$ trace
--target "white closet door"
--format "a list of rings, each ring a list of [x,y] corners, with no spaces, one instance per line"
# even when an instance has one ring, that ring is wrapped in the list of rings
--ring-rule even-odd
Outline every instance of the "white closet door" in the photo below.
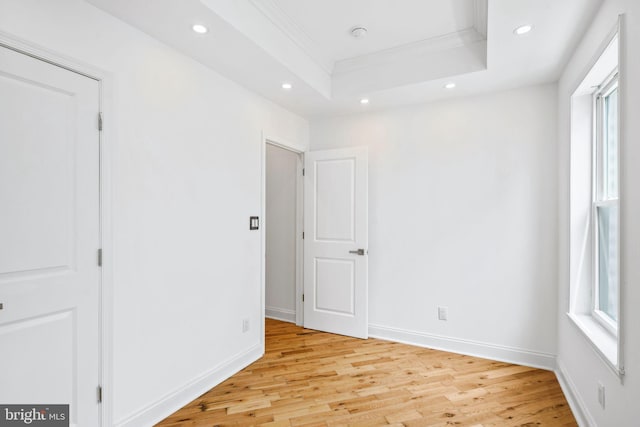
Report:
[[[99,209],[99,132],[97,127],[99,106],[99,83],[93,79],[0,46],[0,305],[0,404],[70,404],[70,425],[99,426],[99,409],[96,392],[99,376],[99,298],[100,272],[97,261],[100,234]]]

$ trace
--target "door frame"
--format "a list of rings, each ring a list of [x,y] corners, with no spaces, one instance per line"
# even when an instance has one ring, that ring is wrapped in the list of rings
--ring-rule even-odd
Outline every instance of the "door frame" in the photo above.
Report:
[[[262,313],[261,331],[263,354],[264,352],[264,339],[265,335],[264,324],[266,305],[265,301],[266,287],[266,157],[267,145],[275,146],[294,153],[298,155],[296,171],[296,249],[295,260],[296,276],[295,280],[296,316],[296,325],[303,325],[304,317],[302,297],[303,291],[303,242],[302,235],[304,227],[303,205],[304,199],[304,184],[303,179],[304,155],[306,147],[263,132],[261,146],[261,216],[262,220],[261,235],[261,306]]]
[[[99,421],[101,426],[112,426],[113,395],[112,391],[113,361],[112,349],[113,335],[113,224],[112,207],[114,191],[112,180],[116,146],[113,116],[113,78],[110,73],[74,59],[45,47],[20,38],[12,34],[0,31],[0,46],[48,63],[97,81],[99,86],[99,110],[104,118],[102,130],[99,135],[99,209],[100,245],[102,249],[102,265],[100,272],[97,314],[99,318],[98,330],[100,347],[98,351],[99,367],[97,382],[102,388],[102,400],[99,406]]]

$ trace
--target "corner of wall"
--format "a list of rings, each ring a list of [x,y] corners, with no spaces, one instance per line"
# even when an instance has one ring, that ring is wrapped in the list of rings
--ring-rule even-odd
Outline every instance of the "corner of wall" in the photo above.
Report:
[[[220,364],[187,383],[183,386],[167,394],[157,401],[113,424],[117,427],[135,427],[145,425],[153,425],[167,417],[193,400],[195,396],[199,396],[206,392],[262,357],[264,348],[262,342]]]
[[[571,378],[568,374],[561,360],[558,358],[556,362],[556,367],[555,372],[557,379],[566,398],[577,422],[580,427],[595,427],[596,424],[588,410],[577,389]]]

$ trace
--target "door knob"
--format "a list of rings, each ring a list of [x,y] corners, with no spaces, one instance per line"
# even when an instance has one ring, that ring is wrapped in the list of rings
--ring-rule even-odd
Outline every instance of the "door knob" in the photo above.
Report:
[[[365,250],[363,249],[359,249],[355,250],[349,251],[350,254],[356,254],[361,256],[365,255]]]

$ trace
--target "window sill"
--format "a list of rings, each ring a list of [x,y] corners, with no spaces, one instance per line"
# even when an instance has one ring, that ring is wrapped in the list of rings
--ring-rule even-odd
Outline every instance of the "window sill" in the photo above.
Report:
[[[620,378],[624,375],[624,369],[619,366],[618,361],[618,344],[617,337],[605,328],[595,319],[591,315],[583,314],[567,313],[567,315],[592,345],[598,354],[610,369]]]

